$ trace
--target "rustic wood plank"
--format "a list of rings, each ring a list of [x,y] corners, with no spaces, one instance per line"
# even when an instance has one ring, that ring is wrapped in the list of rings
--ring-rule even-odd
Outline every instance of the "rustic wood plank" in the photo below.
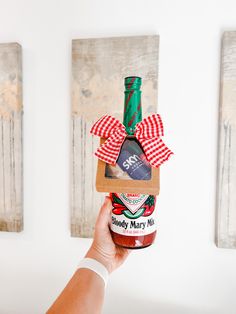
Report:
[[[143,116],[156,111],[157,107],[158,54],[159,48],[159,36],[155,35],[153,36],[141,36],[88,39],[81,39],[73,40],[72,45],[72,104],[71,127],[72,148],[71,159],[71,235],[79,237],[92,237],[96,215],[104,199],[104,194],[96,192],[95,187],[95,182],[97,161],[93,154],[99,143],[99,139],[91,136],[89,132],[91,127],[96,120],[106,113],[111,114],[122,121],[124,96],[124,77],[133,75],[141,76],[143,80],[142,90]]]
[[[22,53],[21,46],[16,43],[10,43],[8,44],[0,44],[0,231],[13,231],[18,232],[23,229],[23,217],[22,168]]]
[[[221,75],[220,110],[219,135],[218,175],[217,186],[217,208],[216,231],[216,243],[218,247],[236,249],[236,31],[224,32],[222,39]]]

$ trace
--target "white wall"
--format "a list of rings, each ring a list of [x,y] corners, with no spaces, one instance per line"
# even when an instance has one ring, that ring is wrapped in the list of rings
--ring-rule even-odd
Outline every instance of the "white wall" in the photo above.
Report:
[[[190,314],[225,314],[236,313],[236,251],[219,249],[214,244],[215,191],[220,49],[220,37],[224,30],[236,29],[236,1],[202,0],[195,1],[181,0],[144,1],[74,0],[21,0],[0,0],[0,42],[18,41],[23,47],[24,95],[24,174],[25,230],[19,234],[0,232],[0,314],[37,314],[45,311],[66,283],[90,244],[92,240],[71,238],[69,228],[69,137],[71,38],[78,38],[153,34],[160,33],[159,110],[165,123],[166,131],[165,142],[175,151],[175,156],[162,168],[161,189],[158,206],[159,216],[159,228],[156,244],[149,249],[133,252],[126,263],[110,278],[104,310],[107,314],[119,313]]]

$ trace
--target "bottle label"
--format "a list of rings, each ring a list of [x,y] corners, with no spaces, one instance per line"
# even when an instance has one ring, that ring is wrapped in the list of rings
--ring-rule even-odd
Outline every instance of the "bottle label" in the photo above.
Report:
[[[152,171],[150,163],[149,163],[139,142],[135,139],[128,138],[124,142],[121,149],[116,165],[112,165],[106,164],[105,173],[105,177],[114,179],[145,180],[150,180]]]
[[[141,236],[153,233],[156,229],[156,225],[155,196],[142,194],[138,194],[112,193],[111,196],[113,208],[112,211],[111,230],[116,233],[123,235],[130,236]]]
[[[126,139],[122,147],[120,154],[118,158],[117,163],[122,170],[128,174],[131,179],[140,180],[150,180],[151,178],[151,165],[149,164],[141,147],[135,140],[132,140]]]

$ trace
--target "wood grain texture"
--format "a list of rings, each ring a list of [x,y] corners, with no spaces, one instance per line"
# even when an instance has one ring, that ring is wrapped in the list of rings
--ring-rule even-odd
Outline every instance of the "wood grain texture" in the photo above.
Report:
[[[217,191],[217,208],[216,231],[216,243],[218,247],[236,249],[236,31],[231,31],[229,32],[225,32],[222,38],[221,76],[220,107],[219,138],[218,170]]]
[[[22,202],[23,198],[22,194],[22,57],[21,46],[16,43],[11,43],[7,44],[0,44],[0,231],[13,231],[20,232],[23,228],[23,207]]]
[[[94,122],[103,115],[107,113],[111,114],[122,121],[124,97],[124,77],[133,75],[141,76],[143,80],[142,91],[143,117],[150,113],[157,112],[158,59],[159,43],[159,36],[156,35],[152,36],[141,36],[88,39],[81,39],[73,40],[72,45],[72,104],[71,127],[72,148],[71,157],[71,235],[79,237],[93,237],[94,225],[97,213],[104,199],[104,193],[98,193],[95,189],[95,181],[97,165],[97,160],[94,156],[94,153],[99,144],[99,138],[91,136],[90,130]]]

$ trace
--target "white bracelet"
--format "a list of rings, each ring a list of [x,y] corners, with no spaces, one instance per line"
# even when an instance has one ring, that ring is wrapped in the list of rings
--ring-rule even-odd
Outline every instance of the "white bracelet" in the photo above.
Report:
[[[101,263],[94,259],[90,258],[85,258],[81,260],[78,265],[78,269],[81,268],[86,268],[91,270],[95,272],[103,279],[105,286],[106,287],[109,275],[109,273],[106,267]]]

